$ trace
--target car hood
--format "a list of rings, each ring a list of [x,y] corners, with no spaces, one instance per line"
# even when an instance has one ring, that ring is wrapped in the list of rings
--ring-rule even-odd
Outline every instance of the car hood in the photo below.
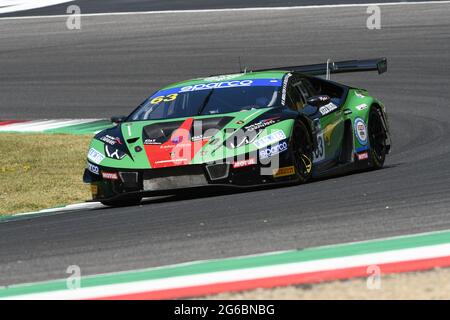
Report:
[[[289,120],[280,110],[272,108],[266,108],[219,115],[200,116],[172,119],[124,122],[119,125],[96,134],[90,146],[105,156],[100,164],[107,167],[137,169],[160,168],[212,162],[230,158],[256,150],[253,142],[260,137],[264,136],[264,131],[270,127],[273,130],[282,130],[286,136],[290,135],[290,125],[284,120]],[[106,153],[112,153],[116,149],[127,155],[120,159],[109,158]],[[235,143],[227,143],[233,139]],[[233,138],[239,135],[239,139]]]

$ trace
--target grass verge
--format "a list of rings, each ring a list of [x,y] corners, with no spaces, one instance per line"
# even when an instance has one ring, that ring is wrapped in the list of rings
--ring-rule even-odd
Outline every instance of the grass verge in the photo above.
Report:
[[[38,134],[0,134],[0,215],[22,212],[33,211],[86,200],[90,198],[90,188],[82,182],[82,176],[86,161],[86,153],[91,137],[82,135]]]

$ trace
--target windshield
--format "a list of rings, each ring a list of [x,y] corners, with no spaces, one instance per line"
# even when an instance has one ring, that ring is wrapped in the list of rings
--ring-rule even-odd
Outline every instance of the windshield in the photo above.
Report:
[[[165,119],[187,117],[199,115],[210,115],[243,111],[262,108],[279,106],[281,99],[281,80],[275,79],[259,79],[257,80],[249,80],[202,84],[178,88],[174,88],[160,91],[155,94],[146,100],[129,116],[128,121],[144,120]]]

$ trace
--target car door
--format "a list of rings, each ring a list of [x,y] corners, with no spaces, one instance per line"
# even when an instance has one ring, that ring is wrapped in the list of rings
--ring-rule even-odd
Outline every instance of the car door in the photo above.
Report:
[[[317,144],[313,154],[313,162],[316,166],[326,168],[337,164],[344,136],[344,116],[342,108],[335,104],[332,99],[330,103],[322,107],[318,108],[317,112],[309,116],[314,125]],[[317,95],[312,86],[306,78],[300,78],[292,84],[302,98],[304,105],[306,105],[306,100],[312,96]]]

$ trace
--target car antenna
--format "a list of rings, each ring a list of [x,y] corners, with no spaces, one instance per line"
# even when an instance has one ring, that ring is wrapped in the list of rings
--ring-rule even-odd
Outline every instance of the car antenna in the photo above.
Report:
[[[241,59],[239,55],[238,57],[239,67],[240,73],[245,73],[246,75],[247,71],[247,67],[244,67],[244,69],[242,69]]]
[[[330,71],[329,67],[330,59],[327,59],[326,66],[326,80],[330,80]]]
[[[331,61],[331,59],[327,59],[326,68],[326,80],[331,80],[331,68],[334,68],[334,62]],[[330,65],[331,62],[331,67]]]

